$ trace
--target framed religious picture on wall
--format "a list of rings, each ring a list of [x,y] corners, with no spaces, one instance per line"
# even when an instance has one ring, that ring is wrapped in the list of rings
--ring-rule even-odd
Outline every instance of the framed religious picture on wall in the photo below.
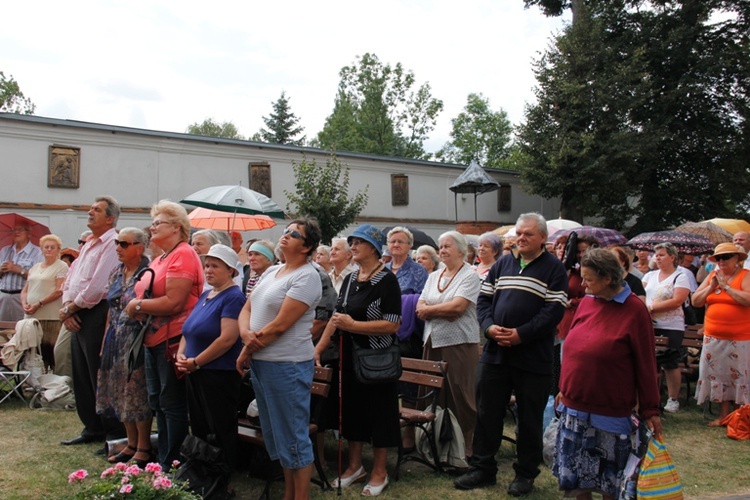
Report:
[[[60,145],[51,145],[49,149],[48,178],[48,187],[67,188],[78,188],[80,180],[80,148]]]
[[[249,165],[250,189],[265,195],[270,198],[272,196],[271,189],[271,180],[270,165],[266,164],[254,164],[252,163]]]

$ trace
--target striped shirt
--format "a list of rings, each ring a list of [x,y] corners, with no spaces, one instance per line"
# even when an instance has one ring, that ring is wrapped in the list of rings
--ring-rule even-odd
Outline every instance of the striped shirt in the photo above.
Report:
[[[11,261],[15,264],[20,266],[27,271],[36,264],[43,261],[44,258],[40,248],[29,241],[20,251],[16,251],[15,244],[4,247],[0,252],[0,263]],[[13,291],[19,291],[23,289],[26,283],[26,278],[18,274],[9,272],[4,274],[0,279],[0,290]]]

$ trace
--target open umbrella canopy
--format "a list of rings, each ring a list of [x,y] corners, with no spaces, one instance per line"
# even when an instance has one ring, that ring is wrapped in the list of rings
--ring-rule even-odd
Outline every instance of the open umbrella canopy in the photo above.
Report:
[[[735,219],[713,218],[703,222],[710,222],[724,229],[733,234],[741,231],[750,232],[750,223],[742,219]]]
[[[504,236],[508,234],[508,233],[512,231],[512,232],[511,236],[515,234],[515,225],[503,225],[493,230],[493,233],[494,232],[500,236]]]
[[[681,232],[700,235],[705,237],[712,241],[715,245],[724,242],[731,242],[733,239],[733,234],[719,226],[718,226],[711,222],[705,221],[701,222],[688,222],[676,228],[676,230]]]
[[[592,226],[581,226],[576,228],[561,230],[550,234],[548,241],[554,242],[558,237],[568,235],[572,232],[576,232],[577,236],[588,235],[595,237],[601,247],[607,247],[625,244],[628,240],[623,234],[616,230],[607,228],[603,228]]]
[[[411,249],[416,249],[423,245],[429,245],[435,249],[439,248],[438,247],[433,238],[422,231],[418,229],[411,226],[401,226],[409,230],[412,234],[414,238],[414,242]],[[384,227],[382,231],[385,236],[394,226]]]
[[[547,220],[548,232],[553,233],[560,230],[574,229],[582,226],[581,224],[575,221],[559,218],[557,219]]]
[[[240,213],[251,215],[259,214],[282,219],[286,217],[279,205],[265,195],[239,185],[226,185],[206,188],[189,195],[179,202],[223,212]]]
[[[276,224],[272,218],[266,215],[250,215],[239,213],[222,212],[205,208],[199,207],[191,212],[188,216],[191,222],[192,227],[203,229],[211,229],[225,231],[255,231],[273,228]]]
[[[650,232],[640,234],[628,241],[626,245],[639,250],[647,250],[651,251],[655,245],[666,242],[671,243],[677,248],[678,252],[690,255],[698,255],[712,252],[715,246],[713,242],[706,237],[674,230]]]
[[[37,246],[41,237],[50,233],[49,228],[45,225],[16,213],[2,213],[0,216],[0,248],[7,246],[13,243],[14,237],[14,228],[21,226],[29,227],[30,231],[30,241]]]

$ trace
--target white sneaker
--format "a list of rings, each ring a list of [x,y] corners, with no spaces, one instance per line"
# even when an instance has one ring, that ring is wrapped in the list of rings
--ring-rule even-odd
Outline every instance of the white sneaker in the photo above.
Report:
[[[679,401],[677,399],[669,398],[664,408],[664,411],[670,413],[676,413],[679,411],[680,407]]]

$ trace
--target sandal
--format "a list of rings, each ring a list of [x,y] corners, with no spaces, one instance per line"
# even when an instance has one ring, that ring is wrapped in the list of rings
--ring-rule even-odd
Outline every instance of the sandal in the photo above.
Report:
[[[107,459],[109,463],[125,463],[131,460],[137,451],[137,449],[133,447],[128,444],[125,448],[123,448],[120,452],[116,454],[111,456]],[[125,450],[129,450],[127,449],[132,450],[132,454],[125,453]]]
[[[148,459],[138,459],[132,458],[136,465],[142,469],[146,467],[146,465],[154,459],[151,448],[147,449],[143,449],[137,448],[136,453],[144,453],[148,455]]]

